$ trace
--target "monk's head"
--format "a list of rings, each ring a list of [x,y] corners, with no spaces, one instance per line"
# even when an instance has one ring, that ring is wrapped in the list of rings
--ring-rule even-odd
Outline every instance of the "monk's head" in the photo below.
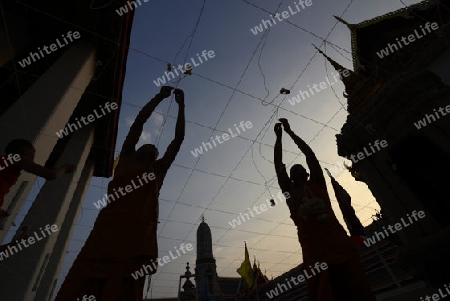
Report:
[[[139,161],[143,163],[150,163],[154,162],[157,158],[159,154],[158,150],[155,145],[151,144],[144,144],[137,150],[136,155]]]
[[[30,160],[33,161],[35,156],[36,151],[33,145],[30,141],[23,139],[15,139],[11,141],[10,141],[6,147],[5,149],[5,153],[6,155],[13,154],[18,154],[22,157],[20,158],[25,158]]]
[[[302,184],[306,183],[307,180],[309,175],[304,167],[300,164],[296,164],[292,166],[290,170],[290,177],[291,181],[295,184]]]

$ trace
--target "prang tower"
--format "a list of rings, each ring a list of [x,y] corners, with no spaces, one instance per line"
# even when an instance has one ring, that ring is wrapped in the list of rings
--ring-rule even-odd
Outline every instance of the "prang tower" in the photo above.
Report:
[[[216,261],[213,256],[212,245],[212,238],[211,231],[208,225],[202,216],[202,221],[199,226],[197,232],[197,255],[195,273],[196,277],[195,277],[197,293],[198,298],[202,298],[206,295],[205,290],[207,288],[207,293],[212,300],[215,301],[223,300],[220,292],[216,267]]]

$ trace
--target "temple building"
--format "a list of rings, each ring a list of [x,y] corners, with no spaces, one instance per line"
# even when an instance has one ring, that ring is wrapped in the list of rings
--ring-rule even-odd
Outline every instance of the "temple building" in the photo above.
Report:
[[[394,234],[372,246],[368,247],[358,247],[362,263],[372,289],[378,300],[395,301],[409,301],[419,293],[426,292],[424,282],[416,278],[408,271],[403,268],[396,260],[396,255],[399,249],[398,245],[400,238]],[[293,277],[297,279],[299,275],[305,275],[305,268],[302,263],[272,280],[265,285],[261,287],[258,293],[259,300],[289,301],[308,300],[306,282],[301,282],[296,285],[290,279]],[[387,226],[387,222],[382,218],[375,221],[365,229],[367,236],[371,236],[376,232],[383,231],[382,227]],[[288,278],[291,287],[286,283]]]
[[[399,242],[399,252],[396,259],[403,267],[411,271],[415,277],[423,280],[432,287],[440,287],[450,280],[450,205],[447,186],[450,181],[450,116],[445,116],[450,113],[450,42],[450,1],[425,1],[358,24],[352,24],[340,19],[350,30],[352,41],[353,69],[350,76],[343,78],[349,114],[340,134],[336,135],[339,156],[348,157],[362,153],[352,165],[352,173],[357,180],[365,183],[378,201],[388,225],[393,225],[404,220],[408,225],[398,232]],[[414,211],[424,211],[425,217],[419,220],[409,220]],[[378,141],[386,140],[387,147],[375,147]],[[336,70],[343,69],[339,64],[329,59]]]
[[[212,301],[217,301],[222,300],[222,298],[219,287],[216,263],[215,259],[213,256],[211,230],[203,218],[197,230],[197,254],[195,272],[195,277],[197,296],[209,295]]]
[[[446,116],[450,111],[450,33],[450,1],[425,1],[354,25],[337,18],[349,28],[352,40],[353,69],[348,77],[341,77],[344,84],[349,114],[340,134],[336,135],[339,155],[349,158],[354,155],[351,171],[356,180],[366,183],[379,203],[384,217],[365,228],[369,237],[376,231],[381,232],[389,226],[401,222],[404,228],[373,246],[360,249],[361,259],[372,288],[378,300],[408,301],[420,296],[431,295],[450,281],[450,220],[447,215],[450,210],[447,185],[450,181],[450,116]],[[305,282],[280,293],[282,286],[290,277],[302,274],[303,266],[299,265],[263,286],[259,294],[259,300],[308,300]],[[419,220],[412,218],[413,212],[424,211],[425,217]],[[346,69],[330,58],[326,57],[337,71]],[[379,147],[382,140],[387,142],[387,147]],[[276,288],[278,295],[273,294]]]
[[[249,300],[241,297],[245,294],[246,288],[243,279],[236,273],[237,277],[222,277],[218,276],[217,271],[216,261],[213,255],[211,229],[202,216],[202,221],[197,230],[197,256],[194,276],[190,271],[189,263],[187,263],[186,271],[184,275],[180,277],[180,289],[178,297],[178,301],[196,301],[201,300],[224,301]],[[261,278],[265,278],[264,283],[268,279],[262,276]],[[191,278],[195,280],[195,283],[192,282]]]
[[[207,296],[212,300],[234,301],[239,300],[274,300],[278,301],[307,300],[307,294],[306,281],[282,291],[279,288],[286,284],[286,280],[304,273],[304,267],[302,263],[270,281],[263,275],[257,279],[259,289],[249,291],[241,277],[221,277],[217,274],[215,260],[213,256],[211,231],[207,223],[203,219],[197,231],[197,254],[195,274],[192,274],[190,265],[187,263],[185,275],[180,276],[178,299],[147,299],[152,300],[170,301],[174,300],[185,301],[194,301],[207,300]],[[408,300],[419,291],[424,292],[425,286],[424,282],[416,278],[396,261],[396,255],[399,249],[400,237],[394,234],[382,241],[367,248],[359,248],[361,260],[374,292],[380,300],[394,301],[401,300]],[[389,225],[384,218],[379,218],[366,228],[367,235],[371,236],[377,231],[383,231],[382,227]],[[260,271],[254,266],[254,271]],[[400,300],[400,296],[407,298]],[[272,298],[267,297],[272,294]]]

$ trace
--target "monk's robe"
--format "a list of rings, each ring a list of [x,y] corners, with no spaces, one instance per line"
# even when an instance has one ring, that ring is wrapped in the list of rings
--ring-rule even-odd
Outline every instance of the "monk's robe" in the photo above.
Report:
[[[97,301],[129,301],[142,300],[145,276],[136,280],[130,275],[141,268],[143,264],[150,265],[158,257],[157,238],[158,202],[159,191],[167,170],[160,161],[156,161],[152,166],[114,177],[108,186],[108,195],[119,195],[120,198],[113,200],[109,198],[110,203],[100,211],[89,237],[76,259],[61,288],[55,301],[61,301],[82,300],[82,297],[94,295]],[[157,179],[151,180],[147,179],[147,185],[142,178],[144,173],[154,173]],[[132,185],[134,180],[134,186],[141,186],[128,193],[124,189],[128,185]],[[143,185],[139,184],[138,176],[140,177]],[[123,191],[123,197],[119,191],[120,187]]]
[[[372,301],[376,300],[373,294],[363,269],[357,249],[334,214],[326,187],[310,179],[303,190],[291,184],[289,191],[290,196],[287,200],[292,219],[297,227],[299,240],[302,248],[304,267],[307,271],[317,263],[327,263],[328,269],[322,270],[314,276],[306,280],[308,289],[308,301]],[[317,215],[311,214],[305,215],[300,206],[305,202],[304,196],[308,199],[316,197],[323,200],[323,210],[315,210],[322,213]]]
[[[21,172],[15,169],[14,165],[10,165],[6,167],[0,165],[0,210],[2,207],[4,202],[4,198],[8,193],[10,189],[17,181],[21,174]],[[0,156],[0,162],[4,162],[6,161],[6,157],[4,156]]]

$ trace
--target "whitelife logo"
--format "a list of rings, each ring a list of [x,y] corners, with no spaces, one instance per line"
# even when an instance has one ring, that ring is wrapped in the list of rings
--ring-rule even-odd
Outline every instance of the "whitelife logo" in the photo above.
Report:
[[[82,301],[96,301],[96,299],[94,295],[89,295],[91,296],[85,295],[84,295],[81,300]],[[79,297],[78,299],[77,297],[77,301],[80,301]]]
[[[428,295],[424,297],[420,297],[420,301],[438,301],[450,295],[450,285],[444,284],[445,289],[448,294],[446,294],[443,292],[443,288],[439,288],[438,291],[439,294],[436,293],[431,296]]]
[[[314,95],[314,90],[316,93],[320,92],[328,87],[330,87],[341,80],[340,79],[336,77],[339,73],[340,77],[347,77],[351,74],[349,70],[347,69],[342,69],[338,71],[338,74],[336,74],[333,72],[331,73],[334,79],[334,81],[330,81],[329,77],[325,77],[326,81],[327,82],[321,82],[318,84],[313,84],[312,87],[308,84],[309,91],[311,95],[306,91],[299,90],[299,94],[298,94],[290,99],[288,99],[288,101],[293,107],[296,103],[300,103],[303,98],[303,100],[304,100],[309,97]],[[300,99],[300,95],[301,97],[302,99]]]
[[[274,206],[275,205],[271,204],[269,199],[266,199],[267,205],[269,205],[269,207],[268,207],[264,204],[259,205],[259,209],[262,211],[258,211],[258,207],[255,205],[252,209],[248,208],[248,213],[239,213],[239,216],[231,221],[228,222],[231,227],[234,228],[251,219],[249,215],[250,214],[252,218],[256,216],[253,214],[253,210],[258,215],[263,212],[267,211],[268,208],[273,208]],[[290,195],[288,192],[279,192],[278,194],[278,198],[280,202],[284,202],[282,197],[283,195],[285,199],[289,199]],[[278,203],[275,198],[273,199],[274,203],[275,204],[279,204]]]
[[[180,257],[181,257],[180,250],[182,251],[183,255],[186,254],[186,251],[192,251],[194,246],[190,243],[186,244],[182,243],[179,247],[180,248],[174,247],[178,256],[174,256],[173,251],[169,251],[170,259],[167,255],[157,259],[158,266],[157,266],[155,261],[151,260],[151,265],[143,265],[143,268],[131,274],[134,279],[136,280],[139,278],[143,277],[148,274],[152,274],[156,272],[159,265],[161,268],[163,265],[168,263],[172,260],[174,260]],[[163,263],[161,261],[162,259]]]
[[[121,8],[115,10],[116,12],[119,16],[122,16],[130,11],[128,9],[129,6],[131,12],[133,10],[133,6],[134,4],[134,8],[138,8],[137,7],[142,5],[141,1],[139,0],[135,1],[127,1],[127,5],[126,3],[123,7],[119,7]],[[150,0],[143,0],[145,3],[149,1]]]
[[[431,25],[429,21],[425,25],[425,29],[420,25],[421,31],[422,29],[423,36],[421,36],[417,30],[417,29],[414,30],[414,34],[411,34],[406,37],[404,35],[401,39],[401,41],[397,38],[396,37],[397,45],[388,43],[387,47],[383,49],[376,53],[380,58],[381,59],[388,56],[389,55],[395,51],[399,50],[398,46],[403,49],[402,43],[406,46],[410,44],[411,43],[416,41],[416,38],[419,39],[425,36],[429,33],[431,33],[431,29],[436,30],[437,30],[439,26],[436,22],[431,23]],[[424,30],[427,29],[428,33]],[[409,42],[406,41],[407,38]]]
[[[215,140],[220,144],[221,144],[230,139],[230,136],[231,135],[231,139],[232,138],[237,137],[237,135],[233,135],[233,131],[229,127],[228,131],[230,134],[230,135],[229,136],[227,133],[223,133],[221,137],[219,135],[216,135],[216,138],[211,137],[211,140],[214,145],[214,147],[217,147]],[[199,148],[195,148],[195,150],[190,152],[194,157],[198,157],[198,156],[203,154],[203,147],[205,152],[206,152],[213,149],[213,147],[210,142],[203,142],[200,146]],[[245,121],[241,121],[239,125],[244,133],[246,129],[251,129],[253,126],[251,122],[249,121],[243,122]],[[241,134],[240,130],[236,124],[234,124],[237,134]],[[220,138],[224,139],[221,142]],[[209,149],[206,147],[209,146]]]
[[[173,72],[171,71],[165,71],[164,75],[156,80],[153,81],[156,86],[159,87],[164,84],[166,84],[166,79],[167,77],[167,82],[170,82],[171,78],[174,79],[182,74],[186,74],[192,70],[192,65],[189,63],[185,63],[184,66],[185,71],[184,69],[183,71],[183,65],[179,64],[178,67],[174,67],[173,68]],[[211,59],[215,57],[215,54],[213,50],[209,50],[209,51],[204,50],[201,56],[204,58],[205,62],[208,61],[208,57]],[[197,64],[194,58],[191,58],[191,61],[194,66],[195,67],[199,66],[203,63],[204,63],[202,59],[198,53],[197,52],[197,57],[199,61],[199,64]],[[180,73],[176,70],[179,69]]]
[[[62,44],[59,39],[58,37],[56,40],[56,45],[55,43],[51,44],[48,48],[45,44],[42,48],[38,47],[38,52],[40,53],[36,53],[30,52],[29,56],[21,61],[18,61],[18,64],[23,68],[24,68],[29,65],[31,65],[32,61],[35,62],[40,59],[44,57],[44,55],[43,50],[44,50],[46,54],[50,54],[65,46],[69,44],[67,40],[68,38],[70,42],[72,42],[80,38],[80,33],[77,31],[73,32],[69,31],[66,36],[62,35],[64,43],[66,44]]]
[[[1,252],[0,253],[0,262],[12,255],[22,250],[22,247],[26,248],[35,243],[45,238],[53,233],[59,231],[58,227],[54,224],[50,226],[48,223],[45,227],[45,231],[49,234],[47,236],[41,226],[39,229],[43,237],[39,237],[39,235],[37,231],[31,236],[26,239],[22,239],[20,242],[16,240],[16,244],[14,245],[9,245],[8,248]]]
[[[356,156],[359,160],[363,160],[364,158],[372,155],[377,151],[374,149],[375,146],[379,152],[381,150],[380,146],[384,148],[388,146],[388,144],[386,140],[380,140],[382,141],[376,140],[374,143],[374,147],[373,147],[371,143],[369,143],[369,147],[371,148],[372,152],[372,153],[365,148],[367,147],[363,147],[363,151],[365,152],[358,152],[356,155]],[[351,157],[346,159],[350,159],[353,163],[357,163],[358,161],[355,157],[355,155],[353,154],[349,156]]]
[[[276,13],[275,16],[271,15],[270,14],[271,21],[269,20],[260,20],[263,22],[259,25],[254,27],[249,30],[255,35],[262,33],[266,28],[267,30],[268,29],[268,25],[271,27],[277,24],[274,18],[274,17],[280,22],[300,12],[301,10],[299,6],[300,5],[301,6],[303,10],[307,7],[311,6],[312,4],[312,0],[308,0],[304,1],[303,0],[299,0],[297,5],[297,2],[294,2],[295,8],[297,9],[296,11],[291,8],[291,6],[288,6],[289,11],[284,11],[281,13]],[[264,26],[265,29],[264,30],[263,27]],[[272,20],[273,24],[271,22]]]
[[[18,154],[9,154],[6,156],[0,156],[0,159],[4,162],[0,162],[0,170],[3,170],[7,168],[15,163],[20,161],[21,159],[20,155]],[[8,162],[9,160],[9,164]]]
[[[106,115],[112,111],[110,110],[116,110],[118,107],[117,103],[114,102],[110,104],[108,101],[104,106],[100,105],[100,110],[101,108],[102,115],[98,114],[96,109],[94,109],[93,114],[90,114],[86,117],[83,116],[80,118],[84,125],[87,125],[92,122]],[[83,126],[78,118],[79,117],[75,118],[77,124],[73,123],[67,123],[63,130],[61,130],[55,134],[60,138],[61,138],[68,135],[76,130],[77,130]],[[103,110],[106,109],[107,113]],[[87,123],[86,121],[87,118]]]
[[[311,265],[309,267],[311,275],[308,273],[306,269],[303,270],[303,274],[298,275],[296,279],[293,275],[290,279],[286,278],[286,284],[280,283],[278,283],[276,288],[271,290],[269,291],[271,292],[266,292],[266,295],[271,299],[272,299],[285,291],[287,291],[292,288],[290,281],[291,283],[291,280],[294,285],[297,285],[305,281],[305,278],[309,279],[321,272],[329,268],[326,262],[320,263],[316,262],[313,268]],[[288,288],[289,285],[289,289]]]
[[[418,212],[415,210],[411,213],[412,217],[408,214],[407,215],[410,224],[406,223],[404,219],[402,217],[401,219],[401,223],[397,223],[393,226],[389,224],[388,228],[391,233],[392,234],[403,229],[403,226],[406,227],[410,225],[415,221],[417,222],[420,218],[424,218],[425,216],[425,211],[420,211]],[[384,234],[385,232],[386,236],[381,232],[374,232],[373,236],[364,240],[364,244],[368,247],[375,244],[383,239],[384,239],[390,235],[391,234],[387,231],[386,227],[383,226]],[[414,218],[414,221],[411,219]]]
[[[119,187],[116,191],[116,188],[113,188],[113,193],[115,194],[105,194],[105,195],[102,199],[97,201],[93,203],[96,208],[100,209],[107,206],[107,204],[111,203],[110,197],[113,201],[120,198],[119,194],[118,194],[117,190],[119,191],[121,196],[125,196],[127,193],[131,193],[134,189],[137,189],[145,185],[144,184],[140,179],[144,180],[145,184],[147,184],[150,182],[148,180],[153,181],[156,177],[154,173],[149,173],[145,172],[147,173],[142,174],[142,178],[139,176],[137,176],[137,180],[138,180],[140,185],[138,185],[134,182],[134,178],[132,181],[131,179],[131,184],[125,186],[125,188],[121,187]],[[125,193],[122,191],[125,190]]]
[[[431,114],[425,114],[425,118],[420,120],[416,123],[414,123],[415,127],[418,129],[420,129],[426,126],[431,123],[437,121],[435,120],[440,119],[440,117],[436,109],[433,109],[435,116],[434,116]],[[446,116],[448,112],[449,114],[450,112],[450,105],[447,105],[445,108],[446,113],[444,112],[444,108],[441,107],[437,110],[443,115],[441,116]],[[431,120],[432,118],[432,122]]]

